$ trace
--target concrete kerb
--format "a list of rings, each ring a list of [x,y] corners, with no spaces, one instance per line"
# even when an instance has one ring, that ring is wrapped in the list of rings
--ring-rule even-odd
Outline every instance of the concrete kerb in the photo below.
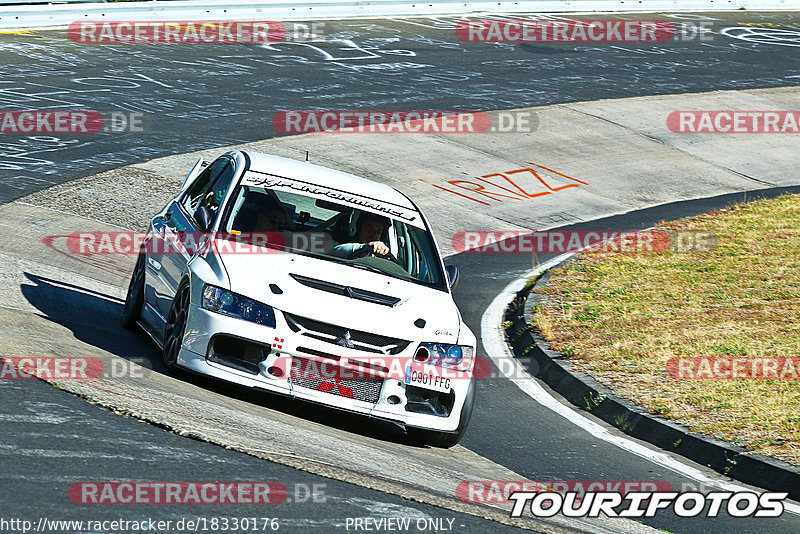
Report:
[[[571,362],[560,353],[552,349],[547,341],[527,328],[533,309],[540,296],[534,291],[548,283],[552,271],[546,270],[538,279],[532,289],[522,289],[506,310],[504,320],[511,323],[506,330],[506,337],[513,353],[527,370],[577,407],[587,411],[631,436],[683,456],[736,480],[772,491],[787,491],[791,499],[800,500],[800,468],[777,459],[750,452],[745,449],[690,430],[684,426],[648,412],[643,408],[613,393],[610,389],[587,374],[575,370]],[[569,262],[570,258],[558,265]]]

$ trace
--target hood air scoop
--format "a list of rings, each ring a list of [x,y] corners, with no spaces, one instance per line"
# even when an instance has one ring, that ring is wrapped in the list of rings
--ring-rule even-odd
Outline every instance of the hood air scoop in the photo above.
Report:
[[[295,274],[290,274],[291,277],[301,284],[319,290],[355,299],[392,307],[396,306],[402,299],[393,297],[370,291],[307,277]]]

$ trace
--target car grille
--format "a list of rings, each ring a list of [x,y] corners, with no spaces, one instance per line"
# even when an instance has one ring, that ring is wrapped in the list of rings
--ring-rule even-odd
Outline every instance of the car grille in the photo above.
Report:
[[[400,353],[409,345],[410,341],[389,337],[330,324],[284,312],[288,325],[294,332],[298,332],[307,337],[361,351],[389,355],[395,355]],[[353,346],[348,346],[344,340],[347,335]]]
[[[292,365],[290,376],[293,384],[302,387],[374,404],[379,400],[383,380],[379,378],[342,378],[315,376],[310,375],[307,371],[298,371],[298,369],[307,369],[309,360],[304,358],[294,358],[300,360],[299,365]]]

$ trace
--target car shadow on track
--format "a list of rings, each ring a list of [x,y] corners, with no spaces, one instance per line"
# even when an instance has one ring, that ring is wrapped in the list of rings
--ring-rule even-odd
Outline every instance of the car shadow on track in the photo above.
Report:
[[[185,371],[171,372],[166,369],[161,358],[160,349],[143,334],[139,335],[121,328],[123,303],[120,299],[72,284],[25,272],[24,276],[34,285],[25,284],[21,286],[22,294],[46,319],[69,329],[76,339],[155,372],[187,382],[211,392],[352,433],[384,441],[415,447],[425,447],[408,438],[403,429],[397,424],[336,410],[320,405],[261,390],[245,387]]]
[[[163,363],[161,370],[153,368],[154,356],[152,346],[143,338],[123,329],[121,325],[121,316],[123,303],[120,299],[66,282],[25,272],[24,276],[34,285],[24,284],[19,289],[28,302],[38,310],[43,318],[70,329],[76,339],[120,357],[157,371],[163,372]]]

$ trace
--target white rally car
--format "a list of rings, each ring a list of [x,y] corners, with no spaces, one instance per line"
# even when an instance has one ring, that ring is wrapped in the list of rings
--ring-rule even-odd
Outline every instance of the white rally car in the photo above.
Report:
[[[412,439],[441,447],[454,446],[465,433],[474,405],[475,336],[463,322],[450,293],[458,278],[457,268],[444,265],[426,219],[411,199],[389,186],[304,162],[256,153],[229,151],[209,164],[198,160],[176,196],[152,220],[129,286],[124,313],[125,327],[141,326],[162,348],[164,365],[192,371],[245,386],[255,387],[402,424]]]

